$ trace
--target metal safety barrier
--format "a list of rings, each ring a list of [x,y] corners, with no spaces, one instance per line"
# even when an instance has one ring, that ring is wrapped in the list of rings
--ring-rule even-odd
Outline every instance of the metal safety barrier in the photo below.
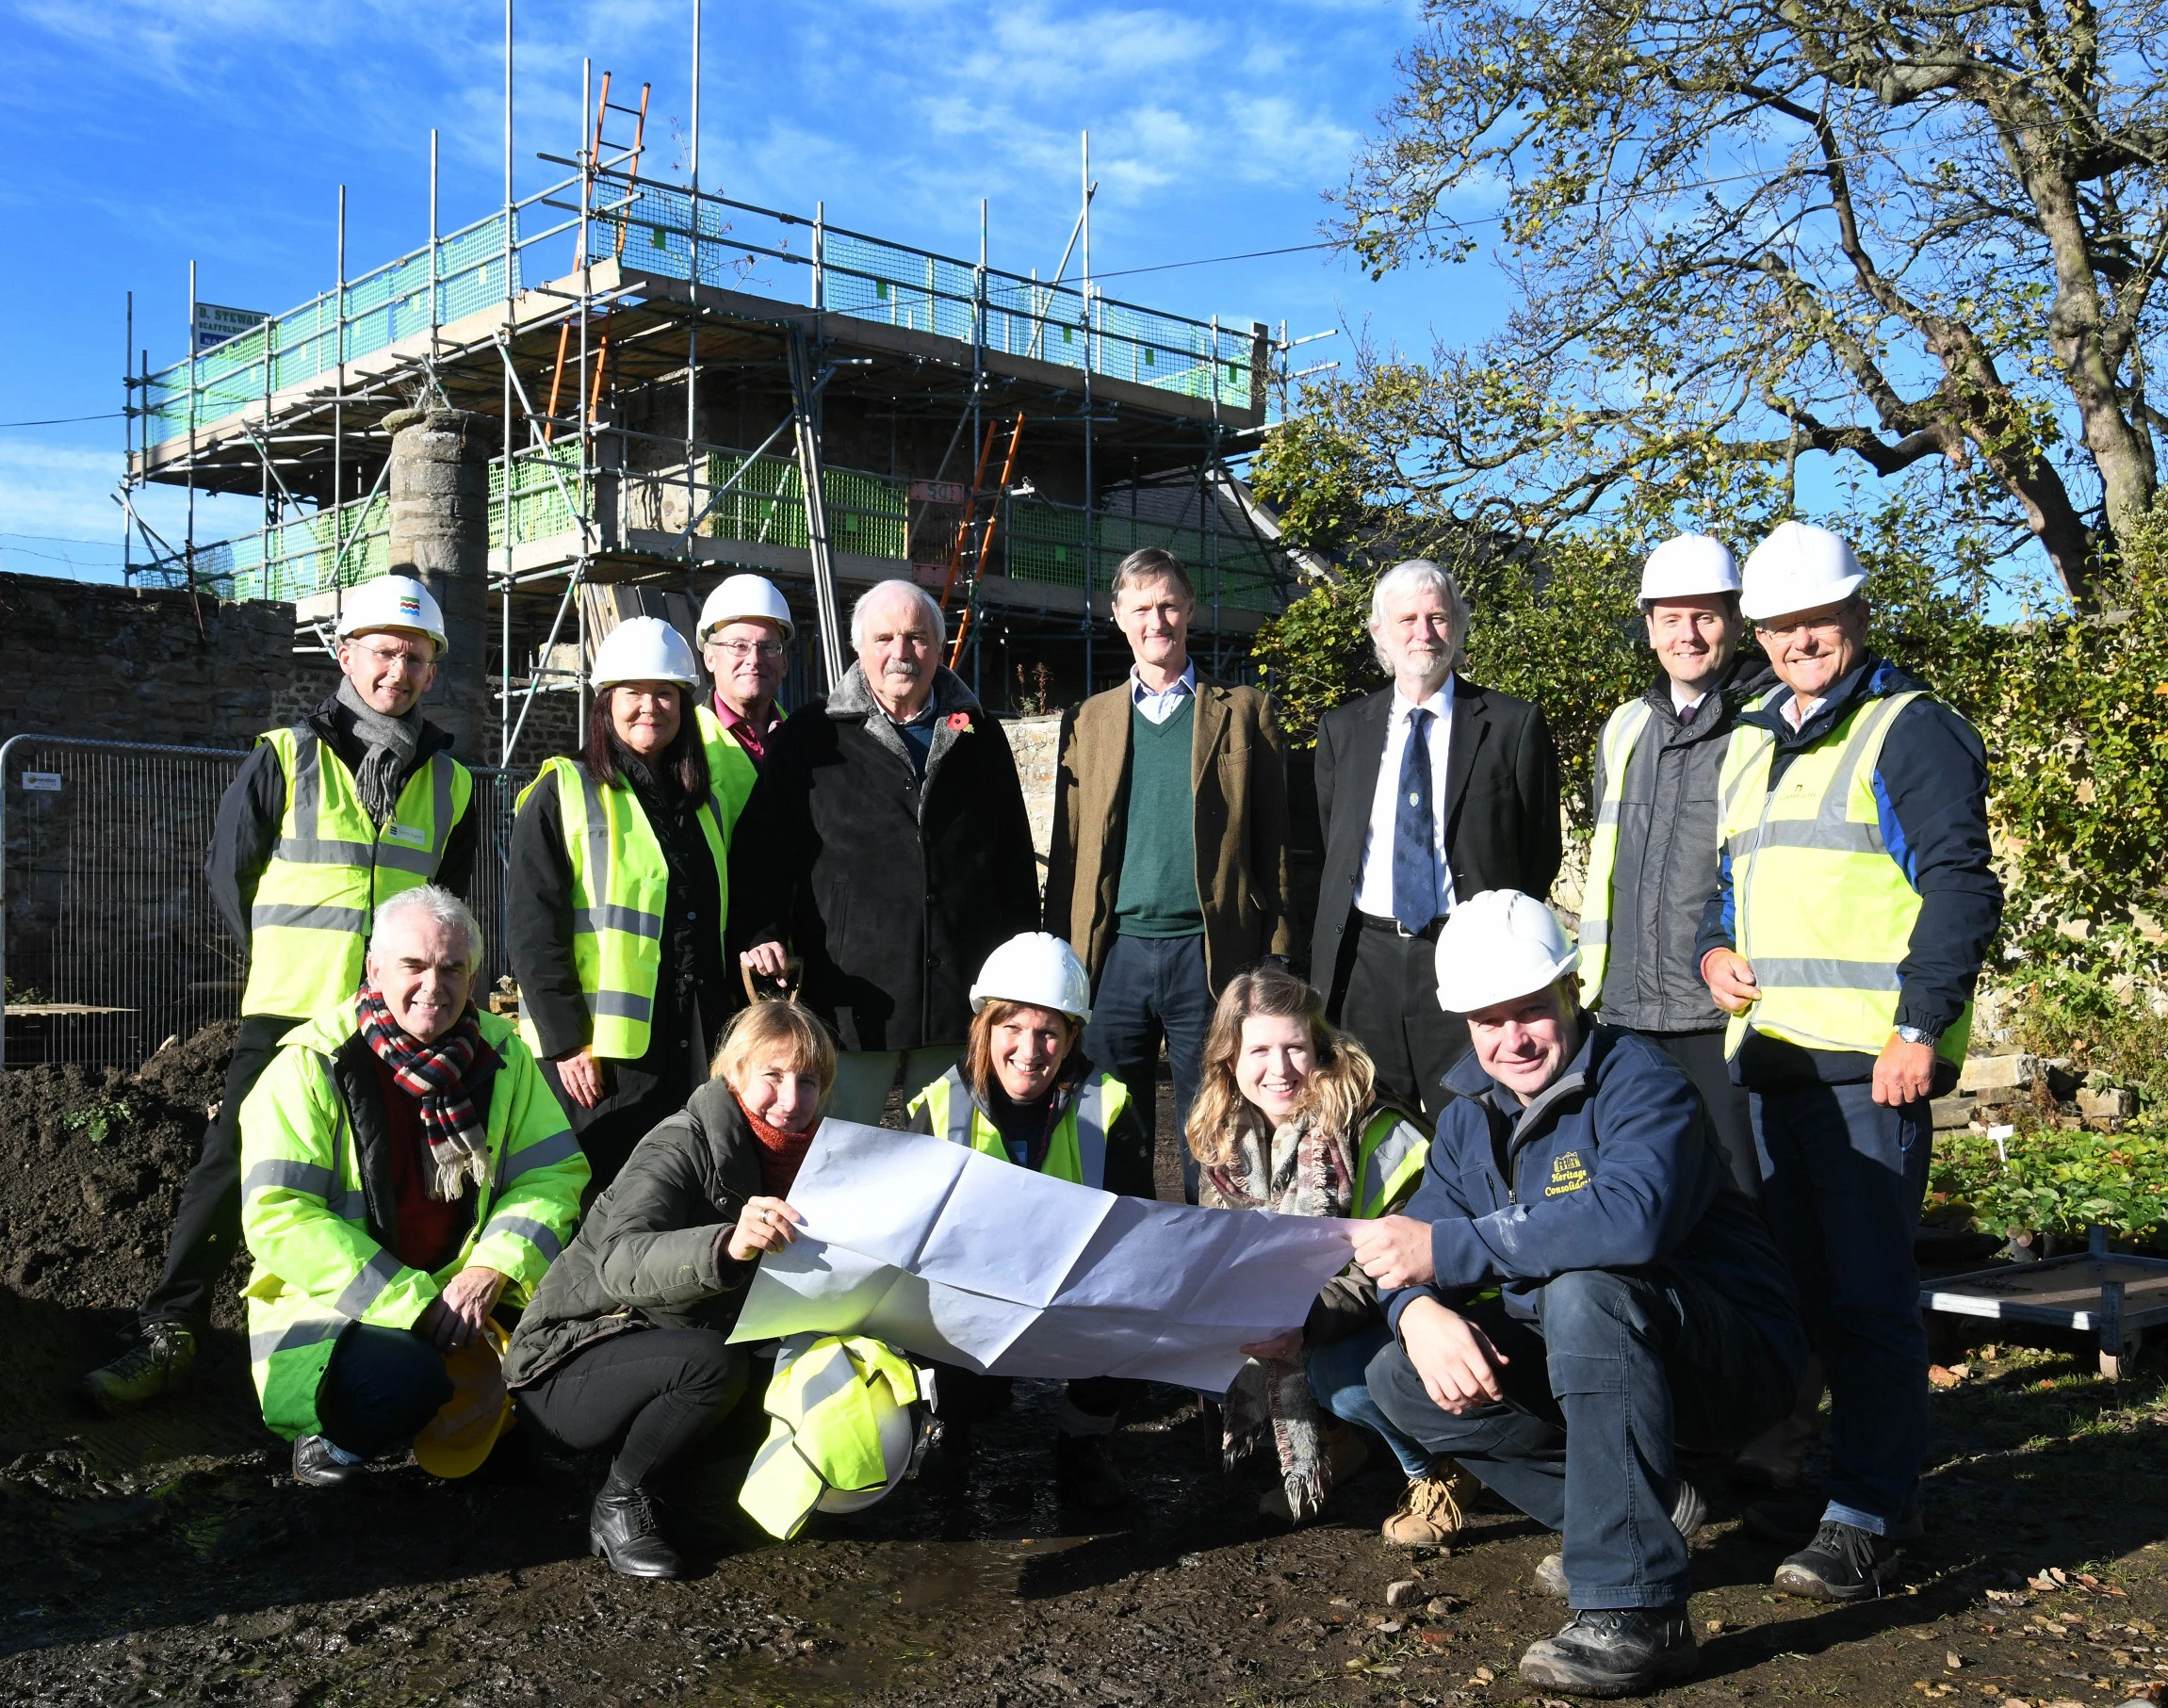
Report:
[[[244,751],[19,735],[0,744],[0,1069],[59,1062],[134,1069],[168,1040],[238,1016],[247,955],[220,919],[204,869],[220,800],[249,755]],[[479,844],[468,901],[483,927],[483,991],[504,969],[505,883],[516,778],[488,767],[475,770]]]

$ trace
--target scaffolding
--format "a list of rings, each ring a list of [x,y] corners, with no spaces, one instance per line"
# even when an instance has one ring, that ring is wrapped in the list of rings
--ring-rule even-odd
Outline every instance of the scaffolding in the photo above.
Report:
[[[954,582],[973,674],[989,627],[1076,640],[1092,687],[1090,639],[1118,560],[1140,545],[1165,545],[1192,567],[1215,662],[1288,597],[1295,573],[1229,465],[1265,426],[1277,344],[1263,324],[1198,320],[1109,298],[1090,278],[1088,149],[1082,178],[1082,276],[1007,272],[988,265],[985,203],[976,263],[785,212],[702,188],[698,166],[698,6],[694,7],[693,146],[684,185],[642,172],[642,139],[606,141],[613,103],[584,65],[579,147],[535,155],[561,173],[534,194],[513,196],[512,40],[507,8],[504,202],[492,215],[440,235],[433,131],[428,243],[359,277],[347,277],[343,186],[334,288],[207,350],[190,354],[157,371],[137,351],[127,378],[128,464],[121,494],[134,577],[229,596],[293,601],[302,647],[325,644],[347,589],[391,567],[385,416],[423,399],[498,421],[487,501],[499,764],[513,764],[538,694],[571,692],[584,713],[592,602],[580,591],[615,582],[679,593],[733,568],[760,570],[811,607],[809,672],[828,683],[841,671],[840,585],[905,574],[939,592]],[[958,508],[970,459],[1001,421],[1030,415],[1029,453],[968,525]],[[252,493],[263,506],[257,528],[206,544],[195,538],[197,492]],[[150,480],[187,487],[187,531],[170,543],[140,519],[134,494]]]

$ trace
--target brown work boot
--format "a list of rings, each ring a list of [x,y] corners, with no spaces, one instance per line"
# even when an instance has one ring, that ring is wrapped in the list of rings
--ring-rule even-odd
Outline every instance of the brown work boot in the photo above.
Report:
[[[1446,1546],[1466,1525],[1460,1498],[1473,1495],[1475,1481],[1449,1457],[1436,1460],[1429,1473],[1409,1481],[1399,1505],[1380,1529],[1383,1539],[1398,1546]]]

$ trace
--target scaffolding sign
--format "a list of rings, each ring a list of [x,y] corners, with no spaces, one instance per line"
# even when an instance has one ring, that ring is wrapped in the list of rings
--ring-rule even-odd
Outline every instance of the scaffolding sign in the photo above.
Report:
[[[272,318],[269,313],[202,302],[194,304],[194,352],[200,356],[254,330]]]

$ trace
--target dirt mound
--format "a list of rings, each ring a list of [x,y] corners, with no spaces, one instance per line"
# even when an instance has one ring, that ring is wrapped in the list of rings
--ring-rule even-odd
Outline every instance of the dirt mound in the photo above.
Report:
[[[220,1095],[236,1028],[227,1022],[164,1049],[137,1073],[73,1065],[39,1066],[0,1074],[0,1222],[9,1232],[0,1261],[0,1278],[28,1297],[76,1307],[124,1307],[136,1303],[157,1279],[182,1184],[197,1157],[209,1114]],[[221,1287],[213,1318],[221,1324],[240,1321],[233,1287]]]

